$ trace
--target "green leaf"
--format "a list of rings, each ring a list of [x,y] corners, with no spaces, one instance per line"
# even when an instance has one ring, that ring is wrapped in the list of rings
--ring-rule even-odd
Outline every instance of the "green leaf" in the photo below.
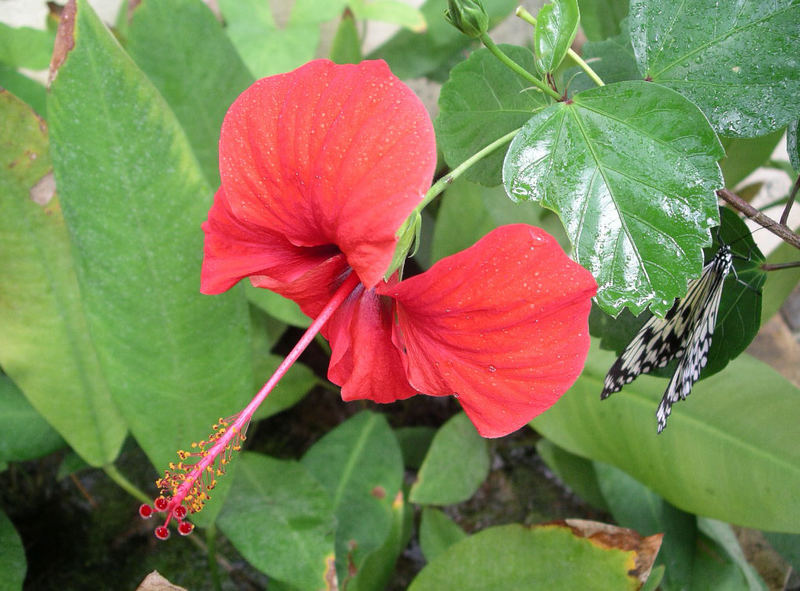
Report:
[[[592,462],[584,458],[571,453],[558,446],[546,439],[540,439],[536,444],[537,452],[550,470],[567,486],[586,502],[598,509],[608,512],[608,507],[598,482],[594,466]]]
[[[72,238],[79,282],[92,339],[113,397],[137,440],[155,466],[161,468],[174,458],[175,451],[207,435],[210,425],[240,408],[253,390],[248,311],[243,292],[239,288],[221,296],[202,296],[198,291],[202,251],[201,223],[206,217],[212,196],[180,125],[156,89],[125,54],[85,1],[78,0],[73,32],[74,46],[59,70],[49,96],[51,151],[65,217]],[[214,498],[217,508],[225,488],[216,488]],[[210,507],[199,517],[210,519],[216,514]]]
[[[0,63],[0,86],[24,101],[33,108],[35,112],[44,118],[46,115],[46,91],[44,86],[38,82]]]
[[[292,7],[290,19],[290,23],[295,24],[306,24],[311,23],[318,24],[332,20],[340,17],[348,4],[350,0],[328,0],[321,2],[318,0],[295,0]]]
[[[425,567],[409,586],[409,591],[431,591],[445,589],[457,589],[464,591],[495,589],[639,589],[639,582],[629,573],[636,552],[603,547],[587,539],[576,536],[567,526],[544,526],[529,528],[514,524],[487,529],[452,546]]]
[[[267,289],[253,287],[249,281],[243,281],[245,288],[245,292],[249,301],[271,316],[287,324],[301,328],[305,328],[309,326],[311,321],[300,309],[298,305],[293,301],[283,297],[278,294]]]
[[[800,570],[800,535],[792,534],[783,534],[772,532],[762,532],[764,536],[773,548],[796,570]]]
[[[552,0],[552,2],[544,5],[537,14],[537,23],[534,34],[534,46],[537,67],[541,73],[552,73],[560,64],[566,55],[577,33],[580,16],[577,0]]]
[[[600,488],[615,522],[622,526],[636,530],[640,535],[664,534],[656,563],[665,565],[664,589],[687,589],[691,584],[697,534],[697,525],[695,516],[677,509],[639,482],[618,468],[601,462],[593,462]]]
[[[618,35],[624,28],[620,24],[628,13],[628,0],[578,0],[580,12],[580,24],[588,40],[594,42],[603,40]]]
[[[525,223],[541,227],[557,237],[562,244],[566,243],[561,224],[553,214],[534,203],[528,202],[516,204],[509,200],[502,188],[487,188],[459,179],[450,185],[442,198],[437,216],[432,243],[432,257],[435,261],[460,251],[472,245],[491,230],[505,224],[518,223]]]
[[[395,572],[395,565],[398,558],[410,540],[413,521],[413,511],[404,500],[402,492],[398,492],[392,505],[392,524],[389,535],[382,546],[368,555],[363,565],[356,575],[345,584],[348,591],[382,591],[387,588]]]
[[[796,119],[788,125],[787,132],[787,151],[789,156],[790,162],[796,173],[800,174],[800,145],[798,142],[798,135],[800,132],[800,119]]]
[[[14,28],[0,21],[0,63],[15,68],[25,68],[33,70],[42,70],[47,68],[49,64],[54,42],[53,32],[26,27]]]
[[[631,80],[642,80],[631,44],[627,25],[627,21],[623,21],[622,31],[614,37],[601,41],[590,41],[584,44],[582,51],[582,57],[606,84]],[[578,66],[568,69],[563,78],[568,84],[567,90],[570,97],[582,91],[596,87],[596,83]],[[581,13],[583,21],[583,7]],[[627,2],[625,6],[627,11]]]
[[[763,287],[762,324],[767,322],[773,315],[777,313],[788,297],[800,281],[800,267],[796,268],[789,268],[767,273],[767,277]],[[789,244],[783,243],[767,257],[767,264],[773,264],[794,262],[798,260],[798,249]]]
[[[371,20],[395,24],[415,32],[422,32],[426,30],[426,21],[421,11],[407,3],[397,0],[350,0],[349,5],[358,20]]]
[[[698,529],[720,546],[741,571],[747,582],[746,588],[752,591],[766,591],[767,587],[755,568],[748,561],[733,529],[730,525],[713,519],[698,518]]]
[[[345,12],[341,19],[332,43],[329,58],[334,62],[338,64],[359,63],[363,58],[361,50],[361,42],[355,20],[351,12]]]
[[[614,354],[598,351],[594,342],[582,375],[558,403],[532,423],[537,430],[558,445],[578,455],[611,464],[623,470],[682,510],[744,526],[780,531],[800,532],[800,506],[796,502],[796,491],[800,486],[800,453],[794,435],[800,416],[797,401],[800,391],[766,365],[746,355],[731,362],[726,371],[695,384],[691,397],[674,408],[667,428],[660,436],[656,435],[655,411],[667,384],[663,379],[641,376],[608,400],[601,402],[599,396],[605,374],[614,361]]]
[[[410,427],[402,427],[395,430],[395,434],[397,438],[402,453],[404,465],[409,469],[418,470],[422,464],[432,441],[436,433],[436,429],[431,427],[417,426]]]
[[[0,461],[25,461],[38,458],[48,454],[66,445],[63,439],[31,405],[16,385],[5,375],[0,375]]]
[[[2,551],[0,555],[0,585],[4,591],[22,591],[27,568],[26,558],[21,538],[4,512],[0,509],[0,547]]]
[[[392,503],[401,485],[403,470],[401,453],[397,441],[386,420],[382,415],[365,411],[356,415],[327,434],[310,448],[301,462],[325,487],[333,498],[333,507],[337,519],[336,542],[336,563],[340,581],[344,581],[349,565],[359,570],[368,554],[382,546],[389,536],[393,520]]]
[[[797,67],[795,47],[800,46],[800,5],[794,0],[775,0],[771,2],[719,2],[715,0],[667,0],[655,3],[647,0],[631,0],[629,22],[633,47],[642,75],[680,92],[702,109],[718,133],[730,136],[753,137],[779,129],[798,116],[797,97],[800,92],[800,71]]]
[[[426,0],[420,10],[428,26],[425,32],[417,33],[404,29],[369,54],[369,59],[383,59],[387,61],[393,73],[402,79],[435,75],[443,66],[448,74],[451,67],[463,59],[463,50],[473,44],[472,40],[453,27],[442,17],[447,5],[447,0]],[[484,0],[483,4],[490,19],[490,27],[507,17],[517,4],[516,0]]]
[[[431,562],[449,547],[467,537],[466,533],[442,511],[429,506],[423,508],[420,523],[419,539],[422,552],[427,561]]]
[[[226,31],[241,57],[249,69],[253,77],[259,78],[292,70],[313,59],[319,40],[319,21],[297,21],[293,18],[285,28],[278,28],[271,13],[269,4],[261,0],[219,0],[219,6],[227,26]],[[330,3],[320,3],[315,1],[316,13],[322,14]]]
[[[747,176],[765,163],[770,157],[776,146],[783,136],[783,130],[779,130],[757,138],[721,138],[726,155],[720,163],[725,181],[725,186],[733,188]]]
[[[250,452],[244,452],[237,467],[236,479],[218,519],[219,528],[249,562],[264,573],[290,584],[300,590],[314,591],[330,587],[328,583],[333,574],[335,521],[331,500],[325,488],[316,481],[300,462],[281,460]]]
[[[100,466],[115,460],[126,433],[126,425],[115,405],[97,359],[97,347],[88,334],[87,319],[74,270],[70,244],[58,200],[54,197],[47,138],[43,122],[21,101],[7,92],[0,92],[0,111],[3,125],[0,129],[0,316],[0,362],[4,370],[23,392],[31,404],[89,464]]]
[[[313,387],[319,383],[319,379],[309,367],[297,361],[268,396],[255,413],[253,420],[262,420],[289,408],[304,398]],[[277,355],[269,355],[256,359],[254,365],[256,377],[254,391],[258,391],[276,370],[284,358]]]
[[[489,467],[489,456],[486,442],[477,432],[466,414],[459,413],[447,421],[439,430],[433,440],[427,455],[419,471],[416,481],[411,488],[409,499],[412,503],[445,505],[461,502],[471,497],[488,475]]]
[[[440,111],[435,124],[438,145],[450,167],[455,167],[495,140],[520,127],[536,112],[547,106],[550,101],[523,79],[504,65],[487,49],[481,49],[472,53],[468,59],[451,70],[450,79],[443,85],[439,100]],[[502,182],[501,171],[505,147],[501,147],[469,169],[463,178],[489,186],[495,186]],[[535,68],[533,54],[526,48],[501,44],[501,49],[512,59],[528,70]]]
[[[219,185],[218,158],[219,134],[223,118],[228,108],[241,92],[253,82],[253,78],[210,9],[200,0],[145,0],[136,6],[128,28],[127,51],[167,101],[185,131],[209,184]]]
[[[719,223],[715,191],[723,184],[717,161],[723,155],[722,148],[702,113],[681,95],[660,86],[634,80],[596,88],[575,95],[572,102],[557,103],[535,114],[513,141],[506,156],[503,173],[505,188],[513,200],[532,200],[558,213],[574,246],[578,262],[591,271],[599,285],[597,304],[613,316],[626,306],[636,314],[649,305],[654,314],[665,314],[675,298],[684,295],[688,279],[698,276],[702,267],[702,247],[710,242],[709,228]]]
[[[56,480],[60,481],[69,476],[75,474],[80,471],[90,468],[88,464],[82,460],[82,458],[72,451],[68,451],[64,456],[58,468],[56,475]]]

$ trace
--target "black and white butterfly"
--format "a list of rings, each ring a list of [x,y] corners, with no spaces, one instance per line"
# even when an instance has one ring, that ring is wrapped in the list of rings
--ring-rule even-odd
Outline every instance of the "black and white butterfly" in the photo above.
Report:
[[[663,318],[652,316],[642,327],[609,370],[605,379],[601,399],[605,399],[641,374],[665,366],[676,357],[679,361],[656,412],[659,434],[665,427],[673,404],[687,397],[708,360],[708,354],[717,319],[724,283],[733,266],[733,254],[729,245],[723,244],[702,271],[700,277],[690,282],[686,296],[676,302]]]

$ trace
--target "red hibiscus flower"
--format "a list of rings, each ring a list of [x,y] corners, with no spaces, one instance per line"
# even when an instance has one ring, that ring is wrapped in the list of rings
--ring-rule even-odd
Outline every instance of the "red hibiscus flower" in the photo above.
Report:
[[[203,448],[202,460],[166,475],[160,484],[166,495],[156,505],[181,521],[187,512],[180,505],[186,494],[202,501],[203,488],[195,482],[216,456],[237,443],[254,410],[319,330],[330,341],[332,354],[327,378],[342,387],[342,398],[390,402],[419,394],[456,397],[483,437],[497,437],[515,431],[555,403],[580,374],[589,346],[587,319],[596,285],[590,273],[569,259],[553,238],[538,228],[520,224],[498,228],[470,248],[440,261],[423,274],[398,282],[397,273],[384,282],[397,245],[397,230],[421,202],[431,182],[436,158],[434,131],[424,106],[379,60],[346,66],[319,59],[289,73],[260,80],[244,92],[231,107],[223,124],[220,142],[221,185],[203,228],[206,238],[200,290],[208,295],[223,292],[244,278],[293,300],[315,321],[275,375],[233,422],[225,422]]]

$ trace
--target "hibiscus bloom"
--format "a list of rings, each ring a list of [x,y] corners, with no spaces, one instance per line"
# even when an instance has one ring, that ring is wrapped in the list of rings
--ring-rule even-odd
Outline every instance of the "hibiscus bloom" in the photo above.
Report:
[[[456,397],[482,436],[495,438],[514,431],[551,406],[570,387],[582,369],[589,345],[587,318],[596,285],[590,273],[568,258],[554,239],[541,229],[521,224],[499,227],[468,249],[444,259],[420,275],[399,281],[397,272],[385,280],[397,246],[397,230],[421,202],[432,181],[436,158],[434,130],[423,104],[380,60],[345,66],[319,59],[287,74],[262,79],[245,91],[232,105],[223,124],[220,143],[221,184],[205,225],[205,254],[201,278],[202,293],[219,294],[245,278],[295,301],[314,322],[279,370],[234,422],[225,422],[206,445],[212,446],[197,464],[186,467],[187,476],[168,472],[161,485],[170,494],[160,504],[181,522],[186,512],[179,504],[200,475],[231,440],[238,441],[254,410],[318,331],[330,341],[332,353],[327,378],[341,386],[343,400],[366,399],[386,403],[420,394]],[[194,488],[195,499],[205,491]]]

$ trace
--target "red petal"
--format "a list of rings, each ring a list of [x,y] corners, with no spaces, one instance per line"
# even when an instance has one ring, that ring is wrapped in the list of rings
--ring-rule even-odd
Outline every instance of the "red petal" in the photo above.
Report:
[[[224,193],[231,215],[244,225],[281,236],[290,244],[300,247],[337,246],[367,288],[378,282],[391,261],[396,242],[395,233],[429,187],[436,159],[433,128],[425,108],[415,95],[393,75],[383,61],[363,62],[357,65],[338,65],[319,59],[289,73],[259,80],[242,94],[230,108],[223,124],[220,143],[220,168]]]
[[[325,326],[323,333],[331,344],[332,352],[328,375],[329,380],[341,386],[343,400],[369,399],[383,404],[407,398],[418,393],[408,384],[401,356],[392,341],[392,302],[387,298],[378,296],[374,290],[366,290],[361,286],[345,301]]]
[[[544,231],[527,225],[511,225],[496,229],[470,248],[440,261],[426,272],[391,287],[379,288],[379,292],[396,298],[399,330],[395,340],[406,349],[406,370],[412,387],[431,395],[456,395],[483,437],[498,437],[514,431],[551,406],[570,387],[581,371],[589,348],[588,319],[591,297],[596,293],[596,284],[590,273],[569,259],[554,239]]]
[[[342,254],[333,246],[306,247],[297,247],[290,243],[282,235],[238,219],[231,213],[225,191],[221,187],[217,193],[207,221],[202,225],[205,235],[204,256],[201,274],[201,292],[205,294],[216,294],[227,290],[244,277],[255,275],[266,275],[282,283],[292,282],[328,260]]]

